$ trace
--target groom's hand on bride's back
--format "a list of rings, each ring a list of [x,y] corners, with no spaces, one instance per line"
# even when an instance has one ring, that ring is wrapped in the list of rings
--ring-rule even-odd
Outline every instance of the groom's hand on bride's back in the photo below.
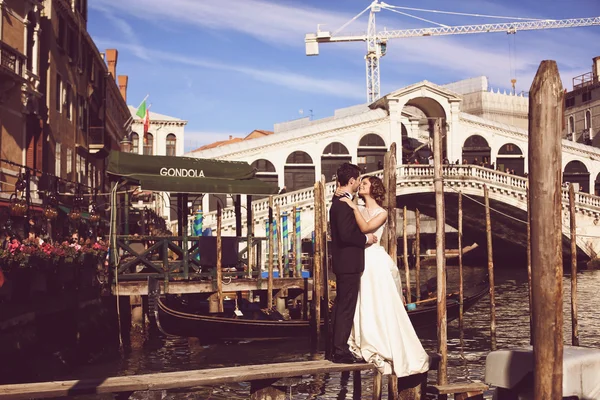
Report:
[[[371,245],[377,242],[378,239],[377,236],[371,233],[370,233],[366,235],[367,237],[367,245]]]

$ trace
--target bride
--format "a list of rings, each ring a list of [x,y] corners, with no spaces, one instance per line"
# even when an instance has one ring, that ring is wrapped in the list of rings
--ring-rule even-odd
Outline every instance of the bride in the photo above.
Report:
[[[420,343],[403,304],[400,275],[396,264],[378,242],[365,248],[365,269],[361,277],[359,294],[354,316],[352,331],[348,341],[351,353],[376,366],[382,374],[394,373],[399,377],[426,372],[429,366],[429,357]],[[365,206],[358,206],[346,197],[342,198],[353,210],[358,225],[363,233],[373,233],[380,239],[387,221],[387,212],[382,206],[385,195],[385,189],[381,180],[374,176],[364,176],[361,182],[358,193],[364,200]]]

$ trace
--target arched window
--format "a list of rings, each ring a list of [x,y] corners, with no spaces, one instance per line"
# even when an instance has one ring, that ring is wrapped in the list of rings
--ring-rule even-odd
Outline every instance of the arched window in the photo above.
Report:
[[[257,170],[257,176],[258,174],[259,173],[276,173],[276,171],[275,166],[268,160],[264,159],[260,159],[255,161],[250,165],[253,167]]]
[[[572,116],[570,116],[568,120],[568,133],[573,134],[574,132],[574,117]]]
[[[589,110],[588,109],[585,113],[585,129],[590,129],[592,128],[591,123],[591,111]]]
[[[149,133],[146,133],[144,141],[144,150],[143,154],[146,155],[153,155],[153,144],[154,140],[153,138],[153,134]]]
[[[131,135],[131,140],[132,144],[131,148],[131,152],[135,154],[139,154],[139,135],[135,132],[134,131]]]
[[[375,134],[368,134],[364,136],[363,136],[360,141],[359,143],[359,147],[385,147],[385,143],[384,141],[379,135]]]
[[[313,164],[313,161],[311,157],[306,152],[302,151],[295,151],[289,155],[286,161],[286,164]]]
[[[176,154],[176,144],[177,138],[176,140],[176,135],[171,133],[167,135],[166,140],[166,155],[169,156],[175,156]]]

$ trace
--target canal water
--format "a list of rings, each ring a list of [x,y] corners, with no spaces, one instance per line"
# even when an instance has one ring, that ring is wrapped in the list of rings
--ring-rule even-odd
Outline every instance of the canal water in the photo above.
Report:
[[[93,362],[74,371],[64,372],[47,378],[58,379],[99,378],[112,376],[189,370],[263,363],[294,361],[311,359],[308,340],[294,339],[279,341],[228,343],[213,345],[203,345],[197,338],[167,337],[162,336],[133,342],[132,351],[98,358]],[[465,315],[464,339],[461,344],[458,320],[450,323],[448,333],[449,361],[449,381],[482,381],[484,377],[485,358],[490,349],[489,310],[489,298],[487,295]],[[496,265],[497,344],[499,349],[529,345],[529,322],[527,276],[525,266],[508,266]],[[597,316],[597,295],[600,284],[600,271],[584,271],[579,274],[579,308],[580,340],[581,346],[600,347],[600,320]],[[339,374],[321,375],[290,380],[290,399],[353,399],[353,380]],[[153,393],[136,393],[134,399],[248,399],[249,383],[239,383],[209,388],[199,388],[192,391]],[[564,275],[564,342],[570,342],[570,276]],[[418,333],[427,351],[436,351],[436,328]],[[486,275],[486,268],[476,267],[465,267],[465,285],[479,280]],[[372,373],[363,374],[362,398],[370,398]],[[448,266],[449,290],[456,287],[458,267]],[[421,272],[425,279],[435,276],[434,266]],[[80,396],[79,399],[104,398],[108,400],[111,396]],[[435,380],[435,372],[429,377]],[[384,387],[384,399],[387,392]],[[485,397],[491,397],[490,391]]]

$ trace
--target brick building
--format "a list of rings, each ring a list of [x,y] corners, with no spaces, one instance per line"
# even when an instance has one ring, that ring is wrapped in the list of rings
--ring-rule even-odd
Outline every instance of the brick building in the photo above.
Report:
[[[107,152],[120,149],[122,140],[129,134],[131,119],[126,102],[127,76],[117,77],[116,70],[118,54],[116,50],[100,52],[87,31],[87,0],[0,0],[2,15],[0,30],[0,146],[1,152],[0,177],[2,196],[5,200],[13,190],[17,174],[26,166],[31,170],[31,198],[33,203],[41,204],[44,197],[37,194],[57,187],[61,193],[81,190],[85,193],[105,192],[109,189],[105,173]],[[60,200],[68,204],[70,196],[63,196]]]

